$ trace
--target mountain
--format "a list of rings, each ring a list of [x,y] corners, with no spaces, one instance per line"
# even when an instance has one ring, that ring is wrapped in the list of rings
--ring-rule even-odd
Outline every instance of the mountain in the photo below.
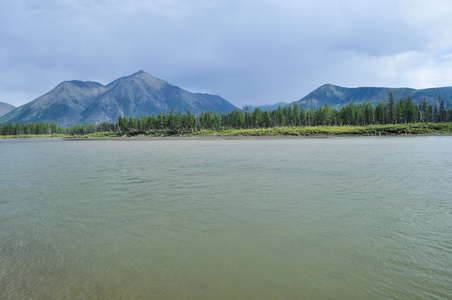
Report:
[[[0,103],[0,117],[4,115],[9,112],[15,108],[16,107],[12,105],[7,103],[1,102]]]
[[[95,100],[97,96],[105,91],[105,86],[99,83],[93,82],[71,81],[65,81],[44,95],[29,103],[17,108],[0,118],[0,123],[12,122],[13,123],[26,123],[55,122],[63,126],[77,123],[83,120],[81,114],[90,103]]]
[[[155,78],[145,72],[141,71],[130,76],[121,78],[114,81],[106,86],[106,91],[88,106],[82,114],[85,123],[98,123],[105,120],[112,121],[117,121],[119,115],[135,116],[148,115],[153,113],[157,115],[160,111],[167,114],[172,108],[175,111],[185,112],[189,110],[195,114],[208,110],[220,113],[231,111],[237,108],[219,96],[207,94],[192,93],[171,84],[163,80]]]
[[[301,107],[308,109],[312,108],[316,109],[327,104],[332,108],[339,108],[353,102],[354,104],[358,104],[366,102],[376,106],[380,101],[387,102],[389,93],[390,92],[394,93],[395,100],[411,97],[414,103],[419,104],[425,98],[429,104],[438,104],[438,95],[446,102],[452,99],[452,87],[447,87],[424,89],[419,90],[408,88],[395,88],[373,87],[348,88],[327,84],[326,84],[315,90],[303,98],[290,104],[292,105],[296,103]]]
[[[171,110],[183,112],[190,110],[195,114],[200,112],[209,110],[221,113],[235,110],[235,106],[219,96],[207,94],[191,93],[179,87],[173,85],[161,79],[155,78],[143,71],[140,71],[131,75],[117,79],[106,86],[96,82],[68,81],[63,82],[46,94],[29,103],[17,108],[0,118],[0,123],[12,122],[27,123],[50,122],[54,121],[61,126],[68,126],[76,124],[88,124],[106,122],[116,122],[119,116],[123,115],[140,117],[144,115],[158,114],[160,112],[167,113]]]

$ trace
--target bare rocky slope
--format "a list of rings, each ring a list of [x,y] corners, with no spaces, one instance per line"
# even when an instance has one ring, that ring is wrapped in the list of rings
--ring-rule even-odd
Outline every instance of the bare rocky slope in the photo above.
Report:
[[[194,114],[208,110],[220,113],[235,110],[235,106],[219,96],[207,94],[192,93],[171,84],[163,80],[153,77],[144,71],[140,71],[131,75],[117,79],[106,86],[96,82],[66,81],[60,84],[49,92],[29,103],[14,109],[0,118],[0,123],[55,122],[62,126],[68,126],[78,124],[89,124],[105,122],[116,122],[119,116],[138,116],[156,114],[160,112],[167,113],[171,110],[183,112],[190,110]]]

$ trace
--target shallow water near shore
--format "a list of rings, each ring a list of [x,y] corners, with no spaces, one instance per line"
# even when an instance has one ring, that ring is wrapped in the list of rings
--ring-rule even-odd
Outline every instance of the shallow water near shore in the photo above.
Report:
[[[262,140],[78,141],[48,140],[1,140],[0,145],[0,299],[389,299],[449,299],[452,282],[452,136],[433,137],[374,137]]]

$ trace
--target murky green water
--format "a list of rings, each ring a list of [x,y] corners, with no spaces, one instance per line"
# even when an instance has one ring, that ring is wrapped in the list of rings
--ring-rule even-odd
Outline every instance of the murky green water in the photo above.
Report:
[[[279,140],[179,141],[63,141],[58,140],[0,141],[0,299],[451,299],[452,285],[452,137],[344,138]]]

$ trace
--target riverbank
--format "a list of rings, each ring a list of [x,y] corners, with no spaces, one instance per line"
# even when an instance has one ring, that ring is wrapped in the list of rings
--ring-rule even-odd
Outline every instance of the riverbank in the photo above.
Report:
[[[430,124],[418,123],[416,124],[380,125],[358,126],[326,126],[304,127],[289,127],[269,128],[247,129],[210,130],[188,131],[171,131],[165,130],[137,131],[124,133],[108,132],[95,133],[87,135],[75,136],[68,137],[70,139],[113,139],[133,138],[136,139],[193,139],[197,138],[220,139],[252,139],[287,138],[314,137],[347,136],[376,136],[399,135],[452,135],[452,123],[440,123]]]
[[[321,135],[299,136],[289,136],[280,135],[276,136],[158,136],[160,137],[152,136],[135,136],[127,137],[129,136],[119,137],[95,137],[77,138],[75,137],[65,138],[65,140],[70,141],[78,141],[82,140],[91,141],[99,141],[103,140],[108,141],[108,140],[115,141],[197,141],[220,140],[269,140],[308,139],[331,138],[360,137],[369,135]],[[427,134],[417,134],[401,135],[398,137],[432,136],[452,136],[452,134],[440,134],[431,133]],[[397,137],[397,135],[383,135],[387,137],[391,136],[393,137]]]
[[[185,139],[189,140],[204,139],[285,139],[309,137],[355,136],[398,136],[421,135],[452,135],[452,123],[417,123],[414,124],[380,125],[358,126],[326,126],[304,127],[290,127],[247,129],[210,130],[188,131],[153,130],[149,131],[113,132],[105,132],[89,133],[82,135],[59,135],[55,134],[47,135],[28,135],[6,136],[0,136],[0,139],[5,138],[63,138],[67,140],[97,140],[112,139],[116,140],[131,139],[135,140],[139,139],[144,140],[176,140]]]
[[[6,135],[0,135],[0,140],[7,139],[61,139],[68,138],[72,137],[70,135],[58,134],[46,134],[42,135],[30,134],[22,134],[20,135],[10,135],[4,136]]]

